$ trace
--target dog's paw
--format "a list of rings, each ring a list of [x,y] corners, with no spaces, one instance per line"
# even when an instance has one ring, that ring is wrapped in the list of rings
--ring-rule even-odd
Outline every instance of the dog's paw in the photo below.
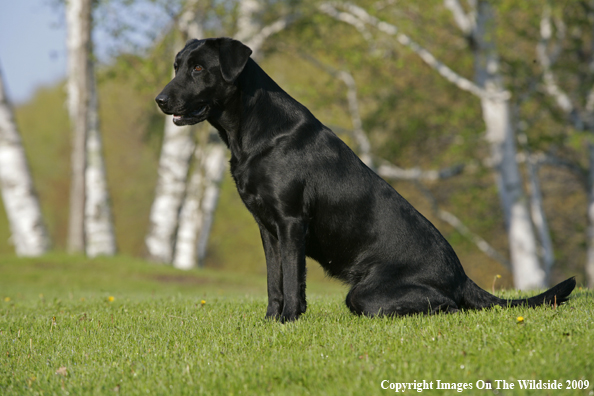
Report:
[[[268,320],[279,320],[281,315],[278,313],[269,313],[267,312],[265,316],[265,319]]]
[[[282,307],[283,309],[282,304],[279,304],[273,303],[268,305],[266,313],[266,319],[273,319],[278,320],[281,315]]]
[[[291,314],[282,313],[280,317],[280,322],[283,323],[287,323],[297,321],[295,320],[299,319],[300,315],[299,313]]]

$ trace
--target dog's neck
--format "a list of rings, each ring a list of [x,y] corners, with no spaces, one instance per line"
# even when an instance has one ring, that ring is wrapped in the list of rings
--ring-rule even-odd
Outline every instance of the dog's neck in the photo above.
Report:
[[[304,119],[315,120],[318,124],[318,128],[322,126],[307,109],[284,91],[250,58],[244,69],[235,82],[237,90],[220,108],[219,112],[208,120],[218,131],[236,159],[241,159],[259,152],[272,144],[278,136],[290,133],[298,133],[302,126],[299,121]],[[303,117],[301,113],[307,113],[310,117]],[[286,105],[291,102],[291,106]],[[287,111],[289,107],[291,112]]]

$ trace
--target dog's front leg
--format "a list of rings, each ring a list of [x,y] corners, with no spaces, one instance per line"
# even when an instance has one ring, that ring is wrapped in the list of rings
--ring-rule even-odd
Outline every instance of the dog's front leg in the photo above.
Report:
[[[283,308],[283,296],[282,269],[279,254],[279,243],[277,238],[276,238],[267,230],[264,227],[260,226],[260,233],[266,258],[267,278],[268,304],[266,315],[266,318],[279,318]]]
[[[306,280],[305,261],[305,236],[306,228],[304,224],[298,221],[288,221],[277,226],[282,272],[282,280],[284,305],[280,318],[282,322],[293,321],[299,318],[300,315],[306,311],[305,284]]]

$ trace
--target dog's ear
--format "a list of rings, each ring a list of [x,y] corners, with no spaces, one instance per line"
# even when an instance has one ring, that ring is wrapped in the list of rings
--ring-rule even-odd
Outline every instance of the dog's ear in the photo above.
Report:
[[[191,38],[187,40],[184,46],[184,48],[191,44],[191,43],[196,42],[199,40],[195,38]]]
[[[239,41],[228,38],[221,38],[219,41],[219,58],[221,74],[226,82],[233,82],[239,75],[245,66],[252,52],[252,50]]]

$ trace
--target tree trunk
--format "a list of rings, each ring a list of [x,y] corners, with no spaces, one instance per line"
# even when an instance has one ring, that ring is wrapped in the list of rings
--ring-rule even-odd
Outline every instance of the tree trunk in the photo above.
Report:
[[[174,266],[181,269],[189,269],[199,266],[203,266],[206,254],[208,241],[219,196],[219,187],[223,177],[226,164],[226,149],[212,128],[208,128],[207,135],[208,143],[199,145],[196,149],[195,158],[195,167],[189,183],[185,200],[180,215],[180,221],[175,248]]]
[[[85,228],[86,254],[91,257],[102,255],[114,255],[116,251],[116,243],[105,169],[102,147],[102,142],[99,125],[97,90],[92,65],[89,69],[90,92],[89,111],[88,119],[89,123],[86,145],[87,154],[85,178],[86,186],[85,215]]]
[[[67,5],[69,68],[68,91],[68,107],[73,133],[72,171],[69,232],[68,237],[68,250],[72,253],[85,251],[90,257],[115,254],[116,245],[104,164],[98,116],[98,103],[92,58],[92,42],[91,38],[92,22],[92,0],[68,0]]]
[[[203,195],[200,207],[202,212],[202,221],[198,243],[198,248],[197,255],[199,265],[203,266],[206,255],[208,242],[214,218],[214,214],[218,203],[220,188],[220,184],[224,175],[224,171],[226,167],[226,149],[221,142],[217,142],[208,144],[205,151],[204,167],[205,183]]]
[[[39,202],[33,186],[33,182],[27,162],[20,135],[17,128],[11,106],[5,91],[1,70],[0,73],[0,187],[2,191],[2,196],[11,231],[11,238],[18,256],[38,256],[48,251],[50,243],[48,235],[43,220]]]
[[[554,251],[548,224],[544,210],[542,193],[538,173],[538,168],[534,161],[533,157],[527,152],[528,156],[526,164],[528,176],[530,184],[530,207],[533,223],[538,235],[541,247],[540,255],[542,259],[545,274],[546,284],[550,284],[550,279],[551,271],[555,261],[554,255]]]
[[[178,217],[186,189],[186,183],[191,157],[195,147],[195,143],[191,133],[192,129],[188,126],[178,127],[173,124],[172,116],[166,116],[165,130],[158,170],[158,178],[155,199],[151,208],[149,233],[145,240],[150,259],[156,262],[171,263],[173,257],[175,236],[178,224]]]
[[[236,39],[242,42],[252,49],[253,53],[256,52],[255,49],[250,47],[247,43],[247,41],[255,36],[261,29],[262,25],[256,21],[256,14],[262,11],[262,3],[258,0],[244,0],[239,3],[239,12],[237,22],[237,31],[235,35]]]
[[[149,259],[156,262],[171,263],[174,257],[180,211],[184,203],[184,197],[186,193],[186,184],[191,160],[195,147],[195,142],[192,135],[193,128],[189,126],[178,127],[173,124],[172,116],[166,116],[163,142],[158,171],[158,177],[155,198],[151,207],[149,231],[145,241],[147,247]],[[181,49],[188,38],[198,38],[203,36],[201,23],[202,11],[199,7],[199,0],[191,0],[187,4],[178,21],[178,28],[182,37],[177,40],[175,46],[175,52]],[[185,216],[194,217],[197,215],[187,213],[191,206],[190,202],[190,207],[186,208]],[[184,229],[182,239],[188,238],[188,231]]]
[[[203,172],[205,156],[204,144],[198,144],[195,150],[194,157],[194,169],[187,186],[185,198],[180,213],[173,262],[174,267],[185,270],[197,267],[197,251],[198,241],[203,220],[203,216],[200,206],[204,188],[205,178]]]
[[[73,253],[84,253],[85,241],[84,230],[85,196],[86,141],[87,137],[89,97],[89,59],[91,40],[91,0],[67,0],[66,5],[66,16],[68,28],[67,46],[68,50],[68,81],[67,85],[68,97],[68,107],[71,123],[73,142],[71,161],[70,213],[68,235],[68,252]]]
[[[479,1],[474,34],[476,48],[474,52],[475,60],[475,78],[478,85],[484,88],[489,95],[481,97],[481,104],[487,131],[486,137],[491,146],[491,157],[496,173],[496,179],[508,228],[508,235],[515,287],[524,290],[546,287],[546,276],[539,263],[536,239],[519,169],[516,159],[515,131],[512,124],[509,101],[505,94],[499,69],[499,61],[495,43],[495,35],[493,11],[487,1]]]
[[[487,128],[487,140],[490,144],[493,164],[496,171],[496,178],[504,208],[504,213],[509,216],[507,220],[508,228],[508,236],[515,287],[524,290],[545,287],[545,274],[539,264],[536,240],[528,207],[516,158],[515,136],[511,124],[509,110],[509,105],[506,100],[482,99],[483,115]]]

